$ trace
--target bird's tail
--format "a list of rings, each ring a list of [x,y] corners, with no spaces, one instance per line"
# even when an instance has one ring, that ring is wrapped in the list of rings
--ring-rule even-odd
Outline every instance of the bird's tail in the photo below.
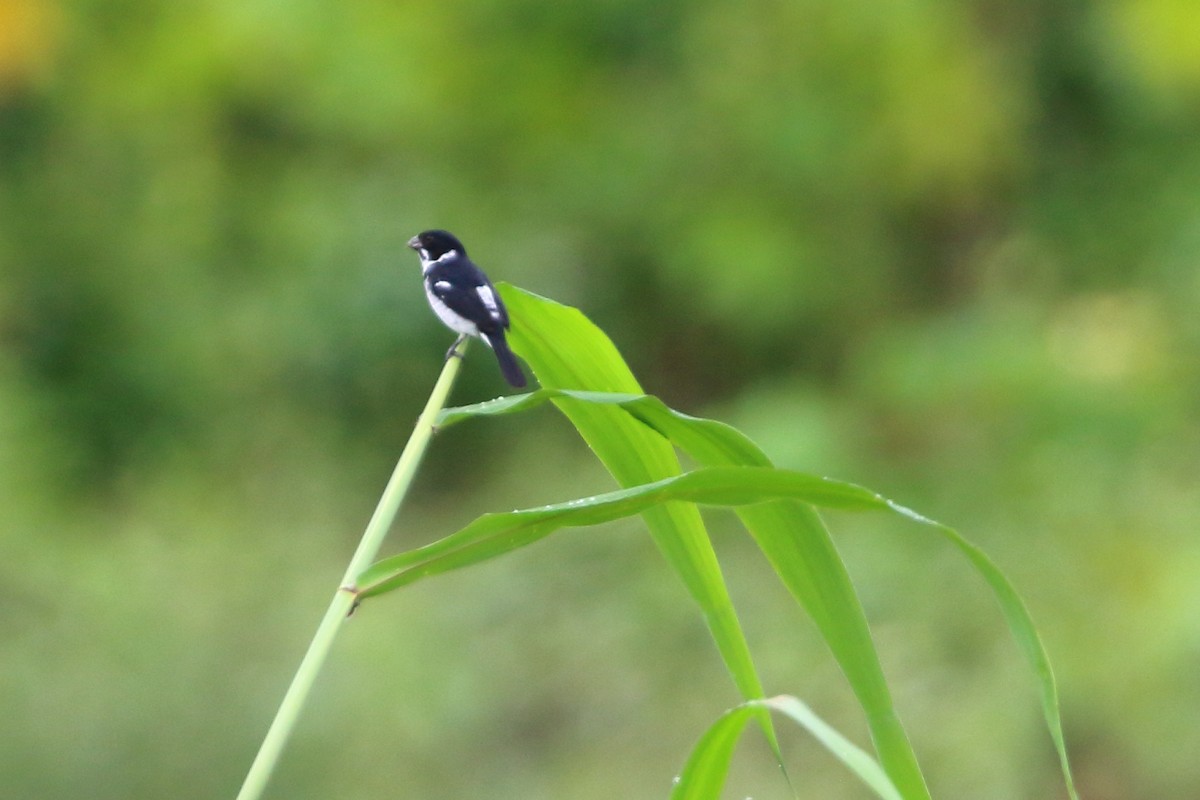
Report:
[[[522,388],[527,385],[527,381],[514,355],[508,346],[502,330],[492,334],[482,334],[482,338],[494,351],[501,371],[506,381],[515,388]]]

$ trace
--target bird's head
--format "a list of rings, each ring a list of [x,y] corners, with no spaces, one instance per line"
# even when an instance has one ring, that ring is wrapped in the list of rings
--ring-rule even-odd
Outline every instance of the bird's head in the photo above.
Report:
[[[455,236],[447,231],[434,229],[422,232],[408,240],[407,246],[420,254],[423,262],[436,261],[449,253],[456,251],[461,258],[466,256],[465,248]]]

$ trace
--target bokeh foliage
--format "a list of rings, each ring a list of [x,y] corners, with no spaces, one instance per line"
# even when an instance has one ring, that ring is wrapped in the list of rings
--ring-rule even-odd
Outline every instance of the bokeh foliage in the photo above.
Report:
[[[1200,792],[1197,659],[1200,490],[1200,12],[1190,0],[968,2],[629,2],[200,2],[4,0],[0,4],[0,494],[3,747],[0,792],[27,797],[211,797],[231,794],[432,380],[449,338],[425,307],[405,239],[430,224],[456,230],[493,275],[582,307],[615,338],[645,386],[675,407],[729,420],[752,435],[778,464],[867,484],[967,531],[1001,563],[1028,600],[1060,672],[1068,734],[1086,798],[1193,798]],[[356,623],[281,774],[276,796],[660,797],[695,736],[735,699],[699,623],[637,526],[574,535],[482,570],[433,581]],[[833,518],[935,797],[1053,797],[1059,780],[1020,664],[986,593],[935,545],[875,534],[869,523]],[[486,510],[524,506],[612,488],[561,425],[519,419],[447,433],[437,441],[403,530],[406,544],[432,539]],[[843,730],[854,726],[846,691],[806,623],[761,579],[763,564],[734,534],[717,542],[770,691],[797,693]],[[858,796],[830,760],[785,740],[804,766],[809,797]],[[739,796],[784,796],[765,747],[734,765]],[[461,403],[491,397],[502,386],[478,349],[457,392]]]

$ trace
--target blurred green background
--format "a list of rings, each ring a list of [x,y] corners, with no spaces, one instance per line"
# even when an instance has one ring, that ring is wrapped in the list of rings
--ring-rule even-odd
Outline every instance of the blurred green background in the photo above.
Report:
[[[231,798],[432,384],[451,336],[427,310],[407,238],[427,226],[455,230],[492,276],[581,307],[615,339],[646,387],[675,407],[737,424],[783,465],[863,483],[958,528],[991,553],[1026,597],[1059,672],[1070,751],[1087,800],[1200,797],[1200,10],[1192,0],[937,2],[664,0],[321,1],[0,0],[0,792],[10,798]],[[503,561],[422,584],[369,607],[347,628],[271,788],[272,798],[660,798],[702,729],[737,699],[696,612],[636,522],[562,534]],[[983,583],[935,536],[893,520],[836,515],[829,519],[872,619],[886,668],[936,797],[1061,798],[1061,783],[1030,678]],[[479,513],[592,494],[613,486],[562,420],[549,411],[456,428],[437,439],[390,549],[446,535]],[[769,692],[795,693],[865,746],[857,709],[822,645],[728,515],[716,512],[711,526]],[[784,728],[784,748],[803,797],[859,798],[866,792],[800,733]],[[758,735],[749,733],[734,766],[729,798],[789,796]],[[476,347],[454,399],[466,404],[504,391],[494,363]]]

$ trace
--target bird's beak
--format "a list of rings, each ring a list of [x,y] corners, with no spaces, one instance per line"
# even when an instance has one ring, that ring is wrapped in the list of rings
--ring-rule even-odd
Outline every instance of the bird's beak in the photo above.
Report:
[[[412,249],[416,250],[420,249],[421,245],[420,240],[418,236],[414,236],[407,242],[407,246]]]

